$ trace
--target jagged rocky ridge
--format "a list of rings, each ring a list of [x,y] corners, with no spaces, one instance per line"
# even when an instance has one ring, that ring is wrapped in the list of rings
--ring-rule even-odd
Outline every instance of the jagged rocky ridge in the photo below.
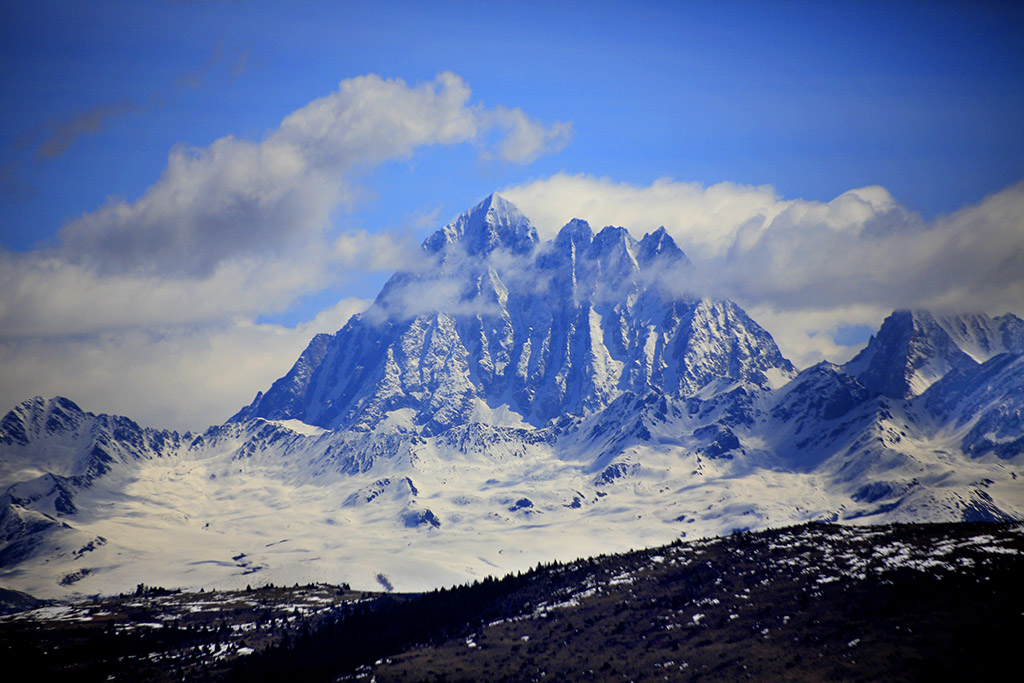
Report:
[[[335,334],[317,334],[290,371],[225,424],[194,435],[146,429],[125,418],[86,413],[66,399],[33,399],[13,409],[0,424],[0,583],[40,595],[124,589],[140,582],[197,585],[245,585],[254,573],[273,581],[318,579],[423,588],[546,560],[617,550],[695,535],[821,519],[856,522],[1021,519],[1024,501],[1018,478],[1024,447],[1024,322],[1014,316],[938,315],[922,311],[893,313],[860,354],[843,367],[825,362],[797,373],[767,333],[733,302],[689,296],[690,262],[663,228],[636,240],[625,228],[607,227],[596,233],[582,220],[571,221],[551,241],[541,242],[527,218],[495,194],[424,241],[422,267],[393,275],[371,307]]]
[[[367,312],[356,316],[335,336],[318,335],[286,376],[231,419],[296,419],[328,429],[371,430],[395,410],[409,409],[416,429],[429,436],[472,421],[481,408],[503,405],[538,428],[561,415],[583,415],[600,411],[624,392],[658,391],[680,397],[692,394],[708,384],[741,381],[761,389],[795,374],[768,334],[733,303],[682,296],[690,262],[663,228],[636,241],[625,228],[606,227],[595,235],[585,221],[573,220],[549,243],[541,244],[526,218],[500,196],[494,195],[424,242],[430,265],[419,273],[396,273]]]

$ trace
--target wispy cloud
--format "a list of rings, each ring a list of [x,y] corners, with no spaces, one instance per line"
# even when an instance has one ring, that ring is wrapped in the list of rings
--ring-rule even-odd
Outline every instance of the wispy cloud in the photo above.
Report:
[[[245,49],[238,57],[231,69],[232,77],[237,78],[243,75],[248,71],[250,64],[251,50]]]
[[[185,88],[198,89],[202,87],[203,83],[207,76],[225,56],[225,48],[223,39],[219,39],[215,44],[210,56],[204,63],[197,68],[189,72],[180,74],[175,81],[176,88]]]
[[[86,110],[74,113],[62,118],[44,123],[18,141],[16,146],[21,149],[33,149],[36,159],[52,159],[64,155],[72,145],[84,136],[102,132],[108,121],[143,110],[143,106],[127,101],[119,101],[94,106]]]
[[[519,164],[529,163],[546,154],[558,152],[569,143],[572,133],[572,122],[557,122],[548,128],[526,115],[520,108],[510,109],[503,107],[497,107],[484,118],[492,126],[500,131],[500,140],[484,151],[484,157],[498,159],[505,162]]]
[[[333,241],[333,254],[345,267],[369,271],[413,270],[422,257],[422,250],[410,234],[373,233],[363,230],[354,230],[341,235]]]
[[[47,161],[60,158],[83,137],[102,133],[112,121],[163,106],[169,93],[153,93],[144,104],[137,101],[121,100],[102,103],[38,125],[14,143],[16,150],[27,150],[36,161]],[[226,58],[224,40],[217,40],[209,58],[198,68],[178,76],[175,80],[175,89],[199,89],[213,69]],[[21,161],[12,161],[0,168],[0,193],[9,198],[25,197],[27,184],[19,177]],[[240,54],[231,69],[232,79],[243,75],[249,67],[250,52],[246,50]]]

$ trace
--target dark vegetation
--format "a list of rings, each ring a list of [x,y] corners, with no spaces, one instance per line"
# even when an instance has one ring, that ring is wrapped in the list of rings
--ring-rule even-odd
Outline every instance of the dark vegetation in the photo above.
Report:
[[[108,681],[171,681],[216,679],[228,674],[236,660],[269,647],[288,644],[292,639],[311,632],[362,601],[375,599],[342,586],[312,585],[288,587],[267,586],[237,591],[207,591],[191,593],[140,584],[132,593],[70,605],[47,604],[41,611],[8,615],[0,620],[0,661],[7,665],[4,670],[30,672],[40,680]]]
[[[232,623],[250,623],[261,608],[265,619],[307,591],[331,591],[322,585],[300,589],[259,589],[231,594],[220,611],[195,624],[180,616],[174,629],[117,631],[116,624],[143,623],[163,601],[197,600],[197,593],[102,600],[105,610],[119,613],[114,624],[90,630],[79,622],[0,622],[0,658],[22,658],[35,647],[38,671],[74,674],[77,680],[106,678],[106,674],[138,680],[202,679],[235,680],[518,681],[543,680],[902,680],[995,679],[1016,668],[1015,641],[1024,630],[1024,591],[1019,584],[1024,564],[1024,528],[1020,524],[964,523],[853,528],[816,524],[686,543],[620,555],[540,566],[528,572],[420,595],[339,593],[336,603],[307,619],[236,633],[234,654],[213,662],[208,648],[188,649],[183,642],[209,642],[213,632],[228,640]],[[125,600],[148,602],[146,614],[131,614]],[[242,640],[254,652],[241,657],[236,649]],[[145,657],[150,653],[179,652],[179,657]],[[231,600],[249,605],[230,612]],[[252,607],[254,595],[267,596]]]

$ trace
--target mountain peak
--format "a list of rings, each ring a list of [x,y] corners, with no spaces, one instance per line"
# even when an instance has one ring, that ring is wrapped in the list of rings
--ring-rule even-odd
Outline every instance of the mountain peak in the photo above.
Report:
[[[673,262],[680,262],[685,266],[693,265],[668,233],[664,226],[660,226],[656,231],[646,234],[639,243],[638,260],[642,263],[648,263],[656,259],[663,259]]]
[[[484,209],[489,216],[494,216],[509,213],[519,216],[522,216],[517,207],[497,192],[493,192],[479,203],[475,209]]]
[[[614,226],[608,225],[598,232],[594,238],[594,247],[599,251],[603,251],[619,244],[627,244],[631,246],[636,244],[628,229],[620,226]]]
[[[535,229],[517,207],[495,191],[472,208],[458,216],[453,222],[429,236],[423,243],[423,248],[430,253],[437,253],[455,244],[461,245],[469,255],[487,254],[497,249],[505,249],[518,254],[530,253],[539,241]]]
[[[593,232],[587,221],[578,218],[574,218],[561,228],[553,242],[553,247],[558,254],[581,253],[589,248],[593,240]]]
[[[584,219],[574,218],[561,228],[554,241],[557,246],[571,242],[584,247],[588,246],[593,239],[593,232],[588,222]]]
[[[951,370],[967,370],[1003,352],[1024,353],[1024,321],[1010,314],[994,318],[984,314],[945,314],[922,310],[899,310],[892,313],[862,351],[844,366],[845,371],[856,377],[868,388],[894,398],[907,398],[918,395]]]

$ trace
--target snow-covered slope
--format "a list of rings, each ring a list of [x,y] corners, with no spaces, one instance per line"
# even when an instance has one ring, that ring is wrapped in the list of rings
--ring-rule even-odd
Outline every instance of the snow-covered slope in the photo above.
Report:
[[[28,400],[0,420],[0,584],[42,596],[126,590],[138,583],[199,586],[326,580],[370,588],[385,581],[400,589],[419,589],[522,568],[554,558],[571,558],[703,535],[819,519],[862,522],[1024,518],[1024,322],[1015,317],[894,312],[862,353],[844,367],[823,363],[796,374],[769,334],[733,302],[686,295],[691,263],[662,228],[637,240],[623,227],[595,231],[583,220],[570,221],[552,241],[540,242],[525,216],[494,194],[423,242],[424,268],[393,275],[371,308],[333,335],[317,335],[290,371],[225,424],[187,435],[142,428],[127,418],[88,414],[66,399]]]

